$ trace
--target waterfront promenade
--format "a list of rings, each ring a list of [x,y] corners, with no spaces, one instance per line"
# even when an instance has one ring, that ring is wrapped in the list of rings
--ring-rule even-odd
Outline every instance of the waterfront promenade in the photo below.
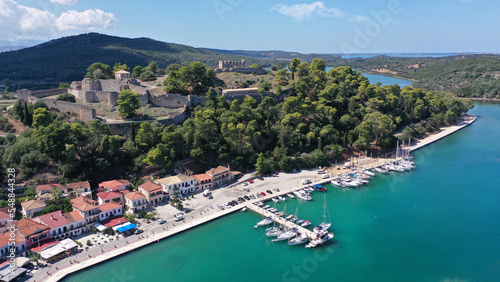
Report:
[[[259,200],[268,200],[276,195],[268,195],[264,198],[255,200],[224,210],[213,209],[216,205],[226,203],[236,197],[264,191],[268,189],[280,188],[279,194],[284,194],[303,187],[301,181],[307,178],[312,180],[314,184],[328,183],[331,179],[323,179],[315,171],[305,170],[298,173],[282,173],[278,176],[266,177],[264,181],[256,180],[254,184],[244,186],[240,183],[254,177],[250,174],[245,175],[239,183],[213,191],[214,199],[209,200],[198,195],[199,201],[203,201],[203,205],[199,205],[193,210],[194,216],[186,216],[185,221],[177,222],[173,225],[169,222],[165,225],[158,225],[154,224],[144,233],[139,236],[133,236],[108,243],[100,248],[92,248],[75,256],[61,260],[49,268],[44,268],[35,272],[33,277],[28,281],[59,281],[68,275],[150,244],[154,244],[160,240],[187,230],[236,211]],[[437,133],[415,142],[409,150],[414,151],[443,138],[473,123],[477,117],[466,117],[456,125],[443,128]],[[364,168],[369,168],[384,164],[392,159],[365,158],[362,164]],[[345,172],[348,170],[333,168],[327,171],[331,176]],[[245,192],[242,188],[248,188],[251,192]]]

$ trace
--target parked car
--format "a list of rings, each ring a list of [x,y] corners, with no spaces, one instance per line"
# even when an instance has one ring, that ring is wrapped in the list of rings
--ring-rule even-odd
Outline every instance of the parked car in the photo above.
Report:
[[[251,194],[249,197],[252,199],[256,199],[255,195]]]
[[[254,182],[254,180],[249,180],[248,182],[251,184],[255,183]]]
[[[207,199],[213,199],[213,196],[211,195],[207,197],[209,198]]]
[[[249,197],[245,195],[243,198],[248,201],[251,199]]]
[[[136,229],[134,232],[135,236],[136,235],[140,234],[144,232],[142,229]]]
[[[257,179],[261,180],[265,180],[264,179],[262,176],[258,176]]]
[[[166,220],[162,219],[158,219],[157,221],[159,224],[163,224],[166,223]]]
[[[261,196],[265,196],[267,195],[263,192],[261,192],[260,194]]]
[[[273,191],[279,192],[280,191],[279,188],[273,188]]]
[[[271,190],[267,190],[265,191],[269,194],[273,194]]]
[[[244,182],[243,185],[246,186],[248,185],[248,182]]]
[[[261,193],[258,193],[256,194],[257,198],[261,198],[262,197]]]

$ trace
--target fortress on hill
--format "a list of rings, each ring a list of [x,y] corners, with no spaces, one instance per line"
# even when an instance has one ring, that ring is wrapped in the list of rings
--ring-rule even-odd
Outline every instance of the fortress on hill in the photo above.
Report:
[[[227,72],[235,72],[249,74],[253,73],[260,74],[265,74],[266,72],[262,67],[254,68],[246,67],[246,63],[245,60],[237,61],[230,61],[222,60],[220,61],[219,62],[218,67],[215,69],[216,73]]]

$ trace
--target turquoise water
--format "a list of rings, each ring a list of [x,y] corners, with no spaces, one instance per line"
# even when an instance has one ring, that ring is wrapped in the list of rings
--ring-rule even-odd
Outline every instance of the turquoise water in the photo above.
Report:
[[[391,57],[443,57],[460,55],[460,53],[389,53],[387,54],[360,54],[342,55],[339,57],[344,58],[369,58],[374,57],[379,55],[383,55]]]
[[[236,213],[89,269],[70,277],[66,281],[326,281],[497,281],[500,276],[500,150],[500,105],[478,104],[472,111],[479,119],[472,125],[440,141],[415,152],[418,167],[415,171],[375,177],[367,187],[358,190],[334,188],[330,186],[326,196],[333,224],[331,229],[335,234],[334,242],[319,249],[306,249],[302,246],[289,246],[282,242],[273,243],[265,237],[262,229],[256,230],[251,227],[261,218],[249,211]],[[322,216],[323,194],[315,193],[312,201],[307,203],[296,199],[288,199],[287,210],[292,213],[299,206],[299,216],[317,223]]]
[[[375,84],[379,82],[383,85],[390,85],[397,84],[401,87],[410,86],[413,82],[413,81],[395,78],[387,76],[381,75],[376,75],[372,74],[362,73],[363,75],[369,79],[370,83]],[[325,71],[329,71],[333,67],[326,67]]]

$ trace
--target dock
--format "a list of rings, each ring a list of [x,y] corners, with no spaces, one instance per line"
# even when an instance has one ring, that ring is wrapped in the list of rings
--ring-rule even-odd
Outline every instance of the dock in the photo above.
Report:
[[[314,232],[294,223],[276,215],[262,208],[257,206],[250,202],[249,201],[246,205],[247,209],[252,210],[252,211],[265,217],[269,217],[276,222],[286,227],[287,228],[295,228],[299,231],[298,232],[302,234],[306,234],[309,238],[313,238],[315,237]]]

